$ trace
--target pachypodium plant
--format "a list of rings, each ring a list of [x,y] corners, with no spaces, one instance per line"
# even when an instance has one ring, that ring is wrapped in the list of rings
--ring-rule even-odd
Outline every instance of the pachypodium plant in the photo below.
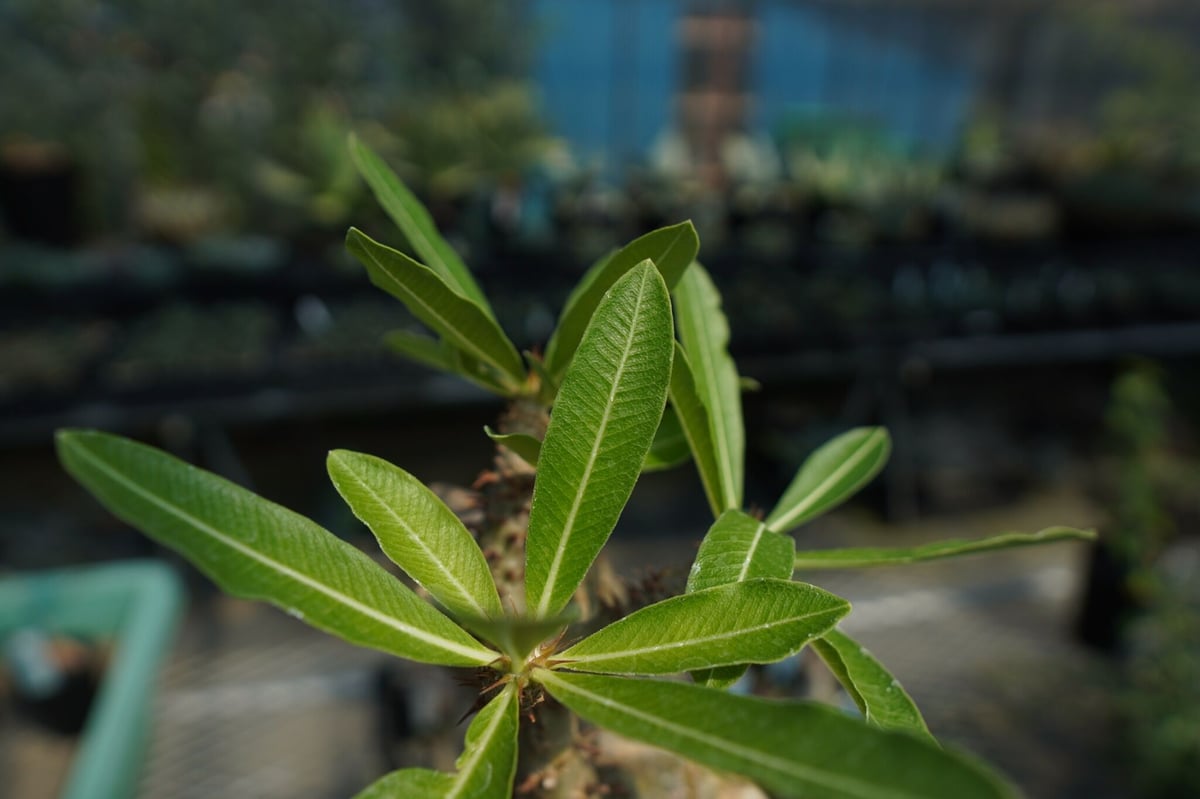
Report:
[[[648,233],[595,264],[570,296],[543,355],[517,352],[474,279],[413,196],[370,150],[351,140],[357,166],[416,254],[412,258],[351,228],[346,244],[376,285],[400,299],[437,337],[395,333],[390,345],[420,362],[458,374],[511,401],[497,432],[497,469],[489,482],[509,487],[504,513],[471,529],[418,478],[376,456],[340,450],[328,454],[329,477],[352,510],[374,533],[383,551],[419,588],[420,594],[361,552],[308,519],[156,449],[105,432],[69,430],[58,433],[58,453],[67,470],[115,514],[185,556],[231,594],[268,601],[350,642],[423,663],[490,670],[454,773],[413,768],[394,771],[363,791],[361,797],[507,797],[518,786],[536,792],[538,781],[517,780],[519,743],[549,710],[566,708],[588,723],[756,782],[775,795],[794,797],[1003,797],[1015,794],[1008,781],[971,757],[937,745],[909,696],[880,662],[836,627],[851,609],[847,600],[793,577],[794,570],[901,563],[1089,534],[1066,528],[904,549],[832,549],[798,553],[789,532],[848,499],[883,467],[891,445],[883,428],[852,429],[809,456],[773,510],[761,519],[742,510],[744,448],[740,379],[728,350],[729,331],[715,286],[695,259],[699,242],[690,222]],[[694,461],[715,520],[703,539],[683,593],[633,610],[605,626],[579,627],[584,585],[641,473],[687,461]],[[811,645],[861,709],[861,718],[815,702],[767,700],[726,691],[750,665],[780,661]]]

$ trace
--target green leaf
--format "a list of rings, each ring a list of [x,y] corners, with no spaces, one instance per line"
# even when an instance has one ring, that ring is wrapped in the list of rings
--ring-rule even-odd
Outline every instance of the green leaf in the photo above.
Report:
[[[689,460],[691,455],[687,439],[683,431],[678,415],[672,406],[668,405],[665,409],[663,417],[642,467],[642,472],[653,472],[673,468]]]
[[[424,799],[506,799],[510,797],[516,769],[519,714],[519,700],[515,681],[510,683],[479,712],[467,730],[463,754],[456,761],[457,770],[453,775],[422,769],[404,769],[388,774],[357,795],[354,799],[398,799],[406,797],[420,797]]]
[[[345,450],[335,450],[328,454],[327,468],[333,484],[357,517],[372,530],[385,554],[438,602],[455,614],[499,617],[504,613],[485,557],[474,538],[461,521],[436,495],[412,475],[380,458]]]
[[[973,759],[945,750],[916,736],[873,728],[830,707],[809,703],[776,701],[742,696],[691,684],[536,669],[532,675],[555,698],[584,719],[624,736],[678,753],[712,768],[743,774],[779,796],[836,799],[997,799],[1017,796],[1016,791]]]
[[[885,548],[846,548],[797,552],[794,563],[796,569],[825,569],[866,567],[905,564],[1016,547],[1035,545],[1064,540],[1095,540],[1095,531],[1056,526],[1033,533],[1006,533],[982,539],[952,539],[911,547]]]
[[[494,431],[489,427],[485,425],[484,430],[486,435],[494,442],[507,448],[518,455],[531,465],[536,466],[539,458],[542,442],[530,435],[518,433],[510,434],[501,434]]]
[[[813,586],[787,580],[755,579],[677,596],[645,607],[607,626],[554,657],[568,669],[591,672],[637,674],[671,674],[689,670],[737,664],[775,662],[798,652],[809,640],[831,629],[851,609],[848,601]]]
[[[711,430],[711,440],[719,481],[717,512],[742,506],[745,444],[741,402],[741,387],[735,364],[728,351],[729,327],[721,308],[721,297],[705,270],[696,262],[685,273],[675,288],[676,314],[680,340],[688,358],[697,395],[707,411]]]
[[[394,330],[384,334],[384,342],[387,347],[397,353],[417,362],[438,370],[451,372],[456,370],[447,348],[442,342],[425,335],[404,330]]]
[[[453,786],[454,779],[453,775],[421,768],[406,768],[388,773],[355,795],[353,799],[400,799],[404,797],[427,797],[431,799],[438,799],[446,796]]]
[[[867,723],[886,729],[907,731],[933,739],[916,705],[903,687],[879,661],[850,637],[835,628],[812,642],[814,649],[851,696],[862,712]]]
[[[792,529],[830,510],[851,497],[870,481],[885,466],[892,445],[887,430],[881,427],[865,427],[853,429],[834,438],[820,447],[806,459],[766,522],[771,529],[782,532]]]
[[[491,369],[461,353],[446,342],[437,340],[421,334],[403,330],[393,330],[384,335],[385,346],[397,353],[412,360],[439,371],[458,374],[491,392],[506,396],[510,396],[513,390],[497,380]]]
[[[687,588],[688,592],[760,577],[782,579],[790,579],[793,569],[795,546],[793,538],[769,530],[765,524],[738,510],[731,510],[725,512],[715,521],[702,542],[688,577]]]
[[[638,238],[620,250],[603,258],[591,267],[568,298],[556,329],[547,345],[545,362],[548,373],[556,377],[563,374],[574,356],[590,319],[606,292],[624,275],[645,260],[651,260],[660,272],[669,290],[673,288],[698,252],[699,244],[695,229],[690,221],[652,231]]]
[[[474,302],[490,317],[494,315],[486,298],[460,257],[438,231],[427,211],[383,160],[352,134],[349,140],[349,148],[356,167],[368,184],[380,204],[397,225],[422,262],[435,272],[459,295]]]
[[[159,450],[120,437],[92,431],[60,431],[56,437],[59,456],[66,469],[117,516],[185,556],[226,591],[238,596],[270,601],[311,624],[354,643],[422,662],[459,666],[486,665],[498,657],[363,554],[304,517],[268,501],[228,481],[187,464]]]
[[[366,267],[372,283],[402,301],[411,313],[440,335],[455,348],[497,370],[511,392],[515,393],[524,379],[524,367],[518,352],[498,324],[473,301],[458,294],[434,271],[399,252],[375,241],[356,228],[351,228],[346,239],[347,249]]]
[[[718,517],[722,512],[721,476],[717,463],[708,413],[697,392],[695,381],[687,356],[681,346],[676,342],[670,385],[670,400],[679,418],[682,430],[686,438],[714,517]]]
[[[671,303],[661,276],[647,260],[617,281],[597,309],[562,384],[541,449],[527,534],[526,605],[535,616],[544,617],[556,613],[568,602],[613,529],[635,483],[663,413],[672,358]]]
[[[729,510],[721,515],[706,534],[690,572],[687,585],[688,592],[760,577],[787,579],[791,578],[795,546],[793,538],[766,529],[763,523],[738,510]],[[695,670],[692,675],[696,682],[714,687],[726,687],[736,682],[745,672],[744,664],[715,669]]]

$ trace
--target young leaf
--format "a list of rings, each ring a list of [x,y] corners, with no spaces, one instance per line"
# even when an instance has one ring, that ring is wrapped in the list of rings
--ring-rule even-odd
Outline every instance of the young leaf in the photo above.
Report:
[[[528,527],[526,576],[527,608],[539,618],[557,613],[567,603],[608,538],[632,489],[663,413],[672,358],[671,312],[669,296],[660,274],[647,260],[618,280],[596,310],[561,387],[541,450]]]
[[[745,444],[741,402],[741,389],[735,364],[728,351],[729,327],[721,308],[721,296],[707,274],[697,262],[683,276],[675,289],[676,311],[680,340],[689,360],[697,394],[708,413],[715,461],[720,478],[719,511],[741,507],[742,501]]]
[[[787,579],[791,577],[795,546],[794,540],[790,537],[768,530],[765,524],[738,510],[729,510],[720,516],[705,536],[690,572],[687,585],[688,592],[760,577]],[[696,682],[713,687],[729,687],[745,673],[745,665],[735,665],[716,669],[694,670],[692,675]]]
[[[490,317],[495,318],[485,296],[459,256],[440,234],[427,211],[387,165],[369,148],[352,135],[348,142],[353,161],[380,204],[397,225],[422,262],[435,272],[460,295],[474,302]]]
[[[677,596],[645,607],[599,630],[556,656],[568,669],[591,672],[635,674],[671,674],[689,670],[737,664],[775,662],[798,652],[809,640],[831,629],[851,608],[846,600],[807,584],[782,580],[756,579]]]
[[[624,275],[646,259],[652,261],[660,272],[669,290],[673,288],[698,252],[699,244],[695,229],[689,220],[679,224],[653,231],[638,238],[620,250],[598,261],[586,274],[568,298],[556,329],[547,345],[545,362],[547,370],[553,377],[562,376],[574,356],[588,323],[605,293]]]
[[[642,472],[653,472],[673,468],[687,461],[691,455],[687,439],[683,431],[678,415],[672,406],[668,405],[665,409],[663,417],[642,467]]]
[[[503,612],[494,582],[483,554],[474,538],[455,514],[431,491],[412,475],[380,458],[344,450],[335,450],[327,457],[327,468],[333,484],[357,517],[372,530],[385,554],[442,605],[456,614],[499,617]]]
[[[357,795],[354,799],[396,799],[400,797],[420,797],[424,799],[506,799],[510,796],[516,769],[519,704],[515,681],[510,683],[479,712],[468,728],[463,752],[456,762],[457,771],[452,775],[423,769],[404,769],[385,776]]]
[[[458,294],[434,271],[399,252],[375,241],[356,228],[351,228],[347,235],[346,247],[366,268],[372,283],[402,301],[411,312],[459,351],[492,367],[506,380],[514,393],[524,379],[524,367],[518,352],[498,324],[473,301]]]
[[[851,696],[862,712],[867,723],[886,729],[907,731],[933,739],[918,708],[905,690],[877,659],[847,635],[836,629],[831,630],[812,642],[814,649]]]
[[[518,455],[531,465],[536,466],[538,461],[542,442],[530,435],[521,433],[507,434],[496,433],[488,425],[483,428],[486,435],[495,443],[504,446]]]
[[[680,345],[676,342],[670,384],[670,400],[679,418],[682,430],[686,438],[714,517],[718,517],[722,512],[722,480],[716,457],[708,413],[697,392],[694,376],[687,357]]]
[[[1007,799],[1017,796],[1013,788],[970,758],[941,749],[929,741],[910,735],[870,727],[834,709],[818,704],[765,700],[683,683],[537,669],[532,675],[553,697],[586,720],[624,736],[667,749],[715,769],[743,774],[779,796],[843,799]]]
[[[887,430],[881,427],[855,428],[834,438],[820,447],[806,459],[766,522],[771,529],[781,532],[786,532],[830,510],[851,497],[872,479],[883,467],[887,460],[891,446]]]
[[[739,510],[729,510],[722,514],[713,524],[702,542],[688,577],[687,591],[691,592],[760,577],[780,579],[790,579],[793,569],[795,546],[794,538],[770,531],[764,523]]]
[[[849,548],[817,550],[798,552],[794,561],[796,569],[819,569],[850,568],[904,564],[1009,548],[1042,544],[1063,540],[1093,540],[1096,536],[1095,531],[1056,526],[1033,533],[1007,533],[976,540],[952,539],[906,548]]]
[[[65,468],[114,514],[188,558],[227,592],[241,597],[271,601],[312,625],[352,642],[422,662],[459,666],[484,666],[498,657],[363,554],[304,517],[156,449],[120,437],[92,431],[60,431],[56,437],[59,456]]]

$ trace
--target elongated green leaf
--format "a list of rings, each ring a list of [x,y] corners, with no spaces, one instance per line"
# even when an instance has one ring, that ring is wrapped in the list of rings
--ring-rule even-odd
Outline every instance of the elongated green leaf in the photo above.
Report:
[[[457,350],[447,342],[434,339],[424,335],[404,330],[394,330],[384,335],[384,343],[391,350],[403,356],[436,370],[460,375],[486,390],[504,396],[512,395],[512,389],[500,382],[495,375],[494,371]]]
[[[687,439],[683,431],[678,415],[672,406],[668,404],[642,468],[642,472],[652,472],[674,468],[690,459],[691,454]]]
[[[542,442],[530,435],[518,433],[512,434],[502,434],[494,432],[490,427],[484,426],[485,433],[493,442],[506,447],[518,455],[531,465],[536,465],[538,461]]]
[[[420,259],[460,295],[474,302],[490,317],[494,316],[485,296],[459,256],[438,231],[427,211],[390,168],[369,148],[351,134],[349,145],[353,161],[380,204],[397,225]]]
[[[380,458],[345,450],[335,450],[327,457],[327,468],[333,484],[358,518],[371,529],[385,554],[445,607],[456,614],[499,617],[503,612],[495,584],[484,556],[474,538],[461,521],[436,495],[412,475]]]
[[[465,354],[495,368],[515,393],[524,378],[524,367],[518,352],[498,324],[473,301],[458,294],[434,271],[403,254],[375,241],[356,228],[351,228],[346,239],[346,247],[366,268],[372,283],[402,301],[411,313]]]
[[[809,640],[831,629],[851,609],[848,601],[810,585],[786,580],[756,579],[677,596],[645,607],[603,628],[556,656],[569,669],[592,672],[635,674],[670,674],[696,669],[738,664],[775,662],[798,652]]]
[[[453,775],[422,769],[404,769],[385,776],[357,795],[355,799],[406,799],[410,797],[425,799],[509,799],[516,769],[519,704],[515,681],[510,683],[478,713],[468,729],[462,754],[456,762],[457,770]]]
[[[425,335],[404,330],[393,330],[384,335],[384,344],[395,352],[417,362],[438,370],[450,372],[455,371],[455,367],[447,349],[442,342]]]
[[[688,592],[760,577],[786,579],[791,577],[795,547],[794,540],[790,537],[768,530],[765,524],[738,510],[729,510],[721,515],[706,534],[690,572],[687,585]],[[694,670],[692,675],[696,682],[713,687],[727,687],[737,681],[746,671],[745,665],[735,665],[714,669]]]
[[[598,261],[586,274],[568,298],[556,329],[547,345],[545,362],[547,371],[555,377],[564,373],[574,355],[588,323],[606,292],[624,275],[646,259],[652,261],[660,272],[668,288],[673,288],[698,252],[699,244],[695,229],[689,220],[679,224],[653,231],[638,238],[617,252]]]
[[[685,273],[675,288],[676,314],[680,340],[689,360],[697,394],[708,413],[714,457],[719,477],[719,511],[741,507],[743,486],[745,447],[741,400],[741,389],[736,367],[728,351],[729,327],[721,307],[721,297],[707,272],[696,262]]]
[[[906,731],[932,738],[918,708],[903,687],[879,661],[850,637],[835,628],[813,642],[814,649],[854,700],[868,723],[882,728]]]
[[[531,508],[527,540],[526,605],[535,616],[544,617],[556,613],[568,602],[613,529],[636,480],[663,413],[672,361],[671,304],[661,276],[648,260],[617,281],[597,309],[562,384],[541,450]]]
[[[779,796],[839,799],[997,799],[1017,796],[1015,790],[970,758],[941,749],[929,741],[911,735],[874,728],[823,705],[746,697],[691,684],[536,669],[533,676],[550,694],[584,719],[624,735],[677,753],[711,767],[748,776]]]
[[[1006,533],[982,539],[952,539],[911,547],[889,548],[848,548],[804,551],[796,554],[795,569],[818,569],[849,568],[905,564],[1016,547],[1044,544],[1064,540],[1093,540],[1096,536],[1095,531],[1060,526],[1048,528],[1035,533]]]
[[[720,471],[717,462],[708,413],[697,392],[692,370],[684,350],[676,343],[670,386],[670,400],[679,418],[682,430],[686,438],[714,517],[720,516],[723,506]]]
[[[65,467],[113,513],[164,544],[182,553],[230,594],[272,602],[315,626],[358,644],[424,662],[458,666],[485,665],[498,657],[352,546],[340,540],[311,521],[212,474],[189,465],[159,450],[113,435],[89,431],[61,431],[57,437],[58,454]]]
[[[756,578],[789,579],[793,570],[795,544],[792,538],[769,530],[764,523],[739,510],[730,510],[722,514],[713,524],[702,542],[688,577],[687,591],[691,592]]]
[[[820,447],[805,460],[791,483],[766,521],[771,530],[786,532],[830,510],[851,497],[870,481],[885,466],[892,445],[887,430],[881,427],[865,427],[851,430],[836,437]]]

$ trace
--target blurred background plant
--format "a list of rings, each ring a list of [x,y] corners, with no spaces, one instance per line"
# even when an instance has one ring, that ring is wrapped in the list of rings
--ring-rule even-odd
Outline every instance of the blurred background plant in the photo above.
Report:
[[[1125,748],[1140,795],[1150,797],[1191,796],[1199,787],[1194,766],[1200,756],[1200,574],[1200,545],[1194,533],[1200,510],[1196,488],[1200,481],[1200,462],[1193,453],[1194,443],[1181,434],[1178,415],[1170,399],[1163,370],[1147,362],[1129,366],[1114,382],[1107,414],[1110,456],[1101,470],[1100,490],[1111,517],[1092,561],[1092,579],[1083,618],[1084,640],[1121,651],[1125,680],[1118,704]],[[1116,580],[1117,584],[1101,588],[1104,579]]]
[[[343,143],[351,121],[376,121],[367,131],[399,155],[420,187],[461,198],[485,183],[511,180],[531,164],[548,141],[527,83],[522,82],[530,32],[517,16],[496,5],[478,2],[363,4],[353,12],[327,0],[306,0],[237,6],[189,1],[167,5],[128,0],[55,0],[7,3],[0,13],[0,66],[6,81],[0,104],[3,167],[8,175],[61,180],[72,197],[44,219],[9,225],[18,236],[79,241],[82,237],[129,236],[187,243],[216,232],[295,237],[314,227],[339,234],[361,194]],[[64,219],[63,208],[79,213]]]

